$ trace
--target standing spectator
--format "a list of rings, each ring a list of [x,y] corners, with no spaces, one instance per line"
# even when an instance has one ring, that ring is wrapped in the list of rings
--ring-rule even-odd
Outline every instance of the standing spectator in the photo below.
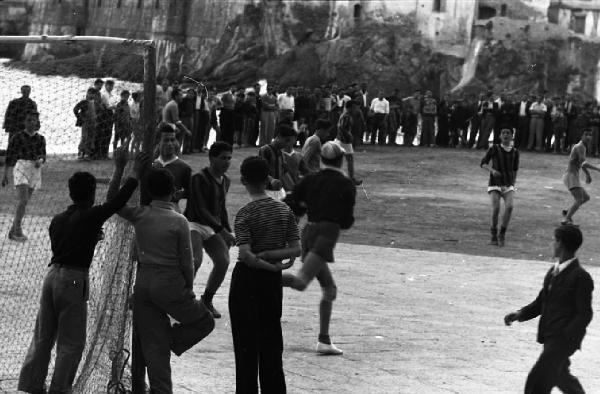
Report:
[[[194,128],[192,138],[192,152],[206,152],[205,136],[209,133],[210,127],[210,119],[211,115],[210,106],[208,100],[208,89],[203,85],[198,85],[194,106],[194,111],[193,124]]]
[[[450,107],[451,103],[449,97],[446,93],[442,99],[439,103],[437,108],[438,130],[435,141],[437,146],[448,147],[449,143],[449,129]]]
[[[285,92],[286,93],[278,95],[279,122],[287,122],[285,121],[293,122],[295,107],[295,101],[290,87],[288,87]]]
[[[76,126],[81,127],[81,137],[78,149],[78,160],[89,160],[93,157],[94,142],[94,138],[96,127],[97,118],[96,113],[96,106],[94,98],[97,92],[95,88],[92,87],[87,90],[85,99],[76,104],[73,110],[76,117]]]
[[[352,114],[356,109],[356,101],[351,100],[346,103],[345,109],[340,118],[337,125],[337,136],[334,143],[340,146],[343,150],[346,158],[348,171],[348,176],[356,186],[362,184],[362,180],[355,179],[354,152],[352,141],[354,140],[352,134],[354,120]]]
[[[410,147],[415,146],[413,145],[414,139],[417,133],[418,117],[416,113],[414,113],[410,100],[404,99],[402,107],[401,121],[403,137],[403,145]]]
[[[258,106],[256,93],[253,91],[248,91],[244,99],[242,111],[244,117],[243,121],[242,140],[242,147],[248,147],[255,146],[254,134],[256,127],[256,121],[258,117]]]
[[[360,90],[357,91],[354,100],[362,112],[365,123],[365,127],[362,134],[357,138],[357,141],[361,146],[364,140],[369,137],[370,131],[369,118],[370,106],[373,99],[370,93],[368,92],[367,83],[363,82],[360,87]]]
[[[28,85],[23,85],[20,90],[22,97],[14,99],[10,101],[6,110],[3,126],[5,132],[9,133],[9,139],[15,133],[24,130],[25,126],[25,117],[28,112],[37,112],[37,104],[29,97],[31,93],[31,87]]]
[[[26,208],[30,200],[35,189],[41,188],[41,167],[46,161],[46,142],[44,137],[38,133],[39,114],[31,109],[25,116],[24,129],[13,134],[9,141],[4,168],[4,175],[2,181],[2,187],[9,185],[9,168],[13,168],[12,172],[14,185],[17,195],[17,201],[12,225],[9,231],[8,238],[14,241],[20,242],[24,242],[28,239],[24,234],[22,228],[22,222],[26,212]]]
[[[384,97],[384,93],[383,90],[378,90],[378,97],[374,98],[370,104],[371,124],[371,140],[370,142],[372,146],[377,141],[379,145],[385,145],[386,141],[386,119],[390,112],[389,103]]]
[[[138,153],[141,149],[144,133],[143,126],[141,122],[142,105],[141,102],[142,97],[141,92],[137,91],[132,93],[132,101],[130,106],[131,124],[132,129],[133,137],[131,145],[131,151],[134,153]]]
[[[352,139],[353,137],[352,144],[353,148],[358,145],[362,145],[362,137],[367,127],[365,118],[362,110],[358,104],[354,100],[350,100],[345,102],[345,107],[347,106],[348,102],[353,101],[354,105],[352,109],[349,113],[352,120],[351,127]],[[337,138],[337,125],[333,126],[331,132],[334,136],[333,139]],[[331,136],[328,140],[332,139]],[[339,125],[339,119],[338,122]]]
[[[259,139],[259,147],[269,144],[274,137],[274,134],[277,122],[278,110],[278,102],[277,98],[274,94],[272,85],[268,85],[266,94],[262,96],[261,100],[262,104],[260,132]]]
[[[600,115],[597,104],[595,103],[590,108],[591,112],[589,116],[588,122],[588,126],[592,131],[592,140],[590,146],[590,155],[593,156],[598,157],[599,155],[600,131]]]
[[[121,99],[115,108],[115,136],[113,142],[113,152],[116,151],[119,142],[124,149],[128,152],[132,134],[131,117],[130,108],[128,102],[131,93],[127,90],[123,90],[120,95]]]
[[[477,144],[477,149],[488,149],[489,145],[489,140],[496,123],[496,117],[497,113],[498,105],[493,99],[493,91],[488,91],[487,97],[485,101],[483,101],[479,110],[479,114],[481,118],[481,125],[479,137]]]
[[[585,392],[577,378],[569,372],[569,358],[580,348],[588,326],[593,317],[592,296],[594,285],[591,276],[581,265],[575,254],[583,242],[582,232],[576,227],[571,225],[562,225],[554,230],[553,254],[558,260],[548,271],[544,279],[542,288],[535,300],[519,310],[508,314],[504,317],[505,324],[509,325],[515,321],[524,322],[540,316],[538,326],[537,341],[543,345],[543,350],[528,376],[525,385],[525,394],[550,393],[555,386],[565,393],[581,393]]]
[[[162,117],[163,110],[167,103],[171,100],[173,88],[171,87],[168,78],[163,78],[161,84],[157,87],[156,96],[156,107],[158,115],[158,119],[161,119]]]
[[[236,86],[232,84],[229,90],[222,95],[221,98],[222,107],[220,113],[220,131],[219,140],[224,141],[233,146],[234,144],[235,118],[235,109],[236,99],[235,95],[236,91]]]
[[[535,150],[539,152],[542,151],[543,136],[544,128],[544,121],[547,110],[546,105],[542,101],[541,96],[537,95],[534,102],[530,105],[530,118],[531,116],[529,131],[529,138],[527,148],[529,151],[533,150],[535,142]]]
[[[179,105],[183,100],[183,95],[182,91],[178,88],[174,88],[172,91],[172,99],[164,106],[162,117],[162,121],[171,127],[176,136],[179,143],[180,148],[183,141],[183,135],[190,137],[192,134],[185,124],[181,121],[179,113]]]
[[[554,137],[554,149],[555,153],[563,153],[565,150],[565,142],[567,127],[568,126],[567,119],[565,113],[565,109],[563,105],[556,105],[553,109],[551,119]]]
[[[435,123],[437,112],[437,104],[436,100],[432,96],[432,91],[426,91],[422,109],[422,130],[421,135],[420,146],[428,146],[432,147],[435,146]]]
[[[398,130],[400,126],[401,110],[402,103],[400,95],[398,89],[394,89],[393,94],[387,98],[389,103],[390,111],[387,121],[386,128],[388,132],[388,145],[394,146],[398,143],[396,143]]]
[[[198,137],[194,133],[196,130],[194,123],[194,113],[196,101],[196,90],[192,88],[189,88],[179,104],[178,103],[179,116],[184,126],[190,131],[190,135],[184,135],[182,143],[182,154],[189,154],[193,153],[192,144],[193,139]]]
[[[106,80],[104,84],[104,90],[100,93],[103,107],[99,117],[97,133],[99,136],[97,148],[98,159],[108,159],[109,148],[113,133],[114,115],[114,111],[119,100],[117,96],[114,92],[114,80]]]
[[[546,152],[551,152],[552,148],[552,141],[553,133],[551,121],[551,114],[556,103],[557,98],[552,99],[548,97],[544,97],[543,101],[547,108],[546,112],[544,116],[544,125],[543,134],[542,149]]]
[[[309,89],[299,88],[297,94],[295,98],[295,115],[298,120],[304,118],[308,127],[310,135],[314,130],[314,123],[316,119],[316,105]],[[263,103],[265,97],[263,95]],[[267,90],[270,88],[268,86]],[[262,124],[261,129],[262,131]],[[264,112],[264,106],[263,109]]]
[[[263,158],[249,157],[242,162],[241,171],[242,181],[251,200],[237,212],[234,227],[239,256],[231,278],[229,306],[235,361],[237,393],[258,393],[258,379],[262,393],[287,393],[282,360],[283,346],[283,339],[281,327],[282,303],[282,276],[281,271],[291,267],[295,258],[301,254],[298,229],[294,215],[286,205],[269,197],[266,192],[266,187],[269,183],[269,169]],[[291,259],[284,264],[283,259]]]
[[[269,170],[269,184],[266,189],[275,192],[280,192],[283,186],[284,192],[291,192],[295,184],[291,176],[289,169],[285,163],[282,150],[294,146],[296,141],[296,132],[289,124],[279,124],[276,136],[272,143],[262,146],[259,150],[258,154],[267,162]]]
[[[574,143],[575,145],[579,140],[576,130],[575,122],[577,118],[578,112],[579,110],[577,101],[570,95],[568,95],[565,104],[565,114],[567,118],[567,134],[565,138],[565,150],[569,151]]]
[[[257,144],[260,131],[260,127],[262,106],[262,98],[260,93],[262,88],[260,84],[256,83],[254,89],[254,93],[256,101],[256,111],[255,122],[254,126],[251,130],[249,137],[249,145],[253,146],[253,148]]]
[[[214,128],[216,136],[215,140],[218,141],[222,140],[221,136],[222,134],[217,115],[217,110],[223,109],[223,105],[221,101],[217,96],[216,88],[214,86],[209,92],[208,100],[210,112],[209,127],[204,137],[203,144],[203,149],[207,152],[208,150],[207,145],[210,134],[210,130]]]
[[[236,93],[235,97],[234,114],[234,141],[237,147],[240,148],[242,147],[242,134],[244,126],[244,107],[245,95],[243,89],[239,89]]]
[[[525,146],[525,145],[528,140],[530,117],[529,111],[531,104],[527,95],[523,95],[518,105],[518,114],[517,127],[515,141],[515,147],[518,149]]]
[[[483,105],[485,101],[485,94],[480,94],[478,99],[470,108],[470,133],[467,147],[470,149],[476,146],[476,142],[478,138],[483,118]]]

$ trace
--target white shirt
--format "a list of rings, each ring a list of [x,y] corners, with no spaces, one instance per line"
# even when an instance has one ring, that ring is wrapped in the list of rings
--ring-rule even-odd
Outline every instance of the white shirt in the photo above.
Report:
[[[346,102],[350,101],[351,99],[352,98],[347,95],[343,95],[342,97],[338,96],[337,97],[337,106],[340,107],[344,107]]]
[[[372,100],[370,108],[374,113],[387,114],[389,114],[389,103],[385,98],[380,100],[379,98],[376,98]]]
[[[282,110],[290,110],[294,111],[295,109],[295,103],[294,98],[292,95],[288,95],[284,93],[279,95],[277,100],[278,100],[279,109]]]
[[[101,100],[104,105],[109,108],[112,109],[115,107],[119,100],[115,94],[113,93],[114,89],[110,92],[109,92],[105,89],[104,89],[101,94]]]
[[[175,155],[172,159],[165,161],[163,160],[162,156],[159,156],[156,160],[156,162],[160,163],[163,167],[167,166],[167,165],[172,163],[178,160],[179,159],[178,156]]]
[[[557,262],[554,265],[553,273],[555,276],[559,274],[567,268],[576,258],[572,258],[561,263]]]
[[[519,114],[519,116],[527,116],[526,107],[527,107],[527,103],[526,101],[522,101],[520,105]]]
[[[540,102],[540,103],[535,102],[531,104],[530,108],[530,112],[533,112],[538,114],[539,116],[542,112],[543,113],[547,112],[547,106],[543,103]]]
[[[363,102],[363,106],[366,107],[368,105],[367,100],[367,92],[363,92],[365,93],[362,93]]]
[[[130,108],[130,115],[132,119],[140,120],[140,103],[138,102],[133,101],[129,104]]]
[[[206,99],[204,99],[204,108],[201,108],[202,101],[202,97],[200,96],[196,96],[195,109],[197,110],[210,111],[208,104]]]

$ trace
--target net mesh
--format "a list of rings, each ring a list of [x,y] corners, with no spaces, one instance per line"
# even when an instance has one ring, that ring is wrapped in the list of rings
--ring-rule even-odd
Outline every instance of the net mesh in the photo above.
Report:
[[[73,110],[76,105],[86,99],[86,93],[96,78],[107,79],[102,62],[90,62],[89,77],[42,75],[17,68],[5,60],[0,65],[0,113],[4,126],[11,122],[12,113],[5,113],[12,99],[21,97],[21,85],[31,85],[31,98],[36,104],[39,115],[39,132],[46,139],[47,161],[41,168],[42,185],[31,194],[22,223],[23,234],[28,238],[26,242],[17,242],[8,238],[8,234],[13,225],[17,198],[13,177],[9,177],[9,184],[0,190],[2,209],[0,216],[0,348],[0,392],[15,392],[21,366],[31,341],[43,279],[51,256],[48,228],[52,217],[71,204],[67,184],[68,178],[76,171],[89,171],[98,178],[96,202],[104,201],[108,180],[112,172],[112,162],[104,158],[114,149],[109,133],[102,139],[98,135],[119,125],[112,125],[119,113],[113,109],[112,119],[107,113],[100,97],[93,97],[95,112],[82,114],[78,122]],[[114,217],[104,224],[104,239],[98,243],[90,272],[90,292],[89,296],[86,345],[74,386],[74,392],[85,393],[110,392],[123,392],[123,381],[127,387],[127,376],[121,377],[128,358],[131,318],[127,300],[133,281],[133,267],[131,250],[132,228],[119,218]],[[66,63],[48,54],[60,52],[65,44],[52,44],[48,50],[37,51],[28,44],[25,52],[22,47],[12,50],[18,52],[41,53],[32,69],[56,70]],[[121,54],[131,57],[131,49],[109,45],[85,55],[107,58],[114,58]],[[114,79],[115,100],[110,105],[116,105],[122,90],[139,91],[143,103],[142,83]],[[121,131],[133,134],[135,127],[141,127],[132,116],[132,101],[130,97],[128,119],[130,130],[125,130],[125,114]],[[143,62],[138,55],[130,65],[137,75],[143,75]],[[9,137],[8,132],[0,132],[0,149],[7,149]],[[53,351],[48,376],[52,376],[54,355]],[[0,51],[11,45],[0,44]],[[82,132],[81,122],[89,129]],[[7,157],[0,155],[1,162]]]

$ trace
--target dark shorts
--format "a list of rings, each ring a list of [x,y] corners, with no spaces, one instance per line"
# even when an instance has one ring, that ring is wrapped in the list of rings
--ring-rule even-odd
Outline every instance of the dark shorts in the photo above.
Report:
[[[340,233],[340,228],[338,223],[322,221],[324,222],[312,223],[308,222],[302,231],[301,244],[302,242],[302,259],[310,252],[313,252],[322,258],[327,262],[334,262],[334,256],[333,252]]]

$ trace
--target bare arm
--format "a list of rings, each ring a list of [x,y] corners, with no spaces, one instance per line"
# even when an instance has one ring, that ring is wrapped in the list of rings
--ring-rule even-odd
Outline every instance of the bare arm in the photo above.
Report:
[[[297,240],[289,243],[288,247],[286,248],[265,251],[257,254],[261,259],[272,260],[278,260],[289,259],[294,258],[300,256],[301,252],[300,242]]]
[[[587,161],[582,164],[582,170],[587,174],[585,175],[589,174],[588,169],[594,170],[600,172],[600,167],[589,164]]]
[[[244,244],[239,246],[239,254],[240,260],[244,262],[248,267],[255,269],[260,269],[273,272],[278,272],[285,269],[289,268],[293,264],[293,260],[286,264],[280,263],[273,264],[266,261],[257,254],[252,253],[250,244]],[[290,255],[294,252],[294,250],[290,250]],[[290,249],[291,248],[281,249],[282,250]],[[298,243],[298,245],[298,251],[300,248]],[[290,259],[295,258],[290,256]]]

